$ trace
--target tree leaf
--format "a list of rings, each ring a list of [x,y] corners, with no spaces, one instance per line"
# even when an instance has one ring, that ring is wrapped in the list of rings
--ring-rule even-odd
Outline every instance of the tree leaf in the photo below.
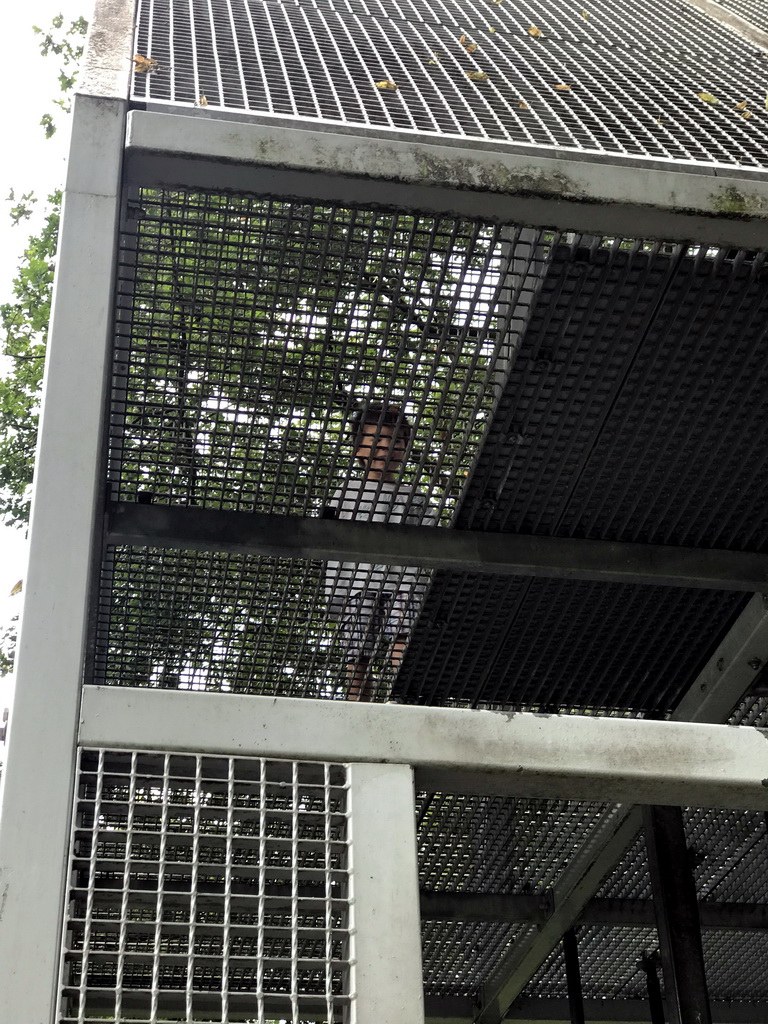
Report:
[[[751,118],[752,116],[752,112],[748,110],[742,110],[744,111],[740,111],[740,116],[741,116],[746,119]]]
[[[715,96],[710,93],[706,92],[701,92],[696,95],[704,102],[712,104],[718,104],[719,100]]]
[[[744,100],[735,105],[735,109],[738,110],[742,110],[746,109],[747,106],[749,101],[748,100]]]
[[[487,73],[480,71],[470,71],[466,73],[467,77],[474,81],[484,81],[488,79]]]
[[[539,38],[544,37],[543,31],[537,27],[532,24],[527,30],[528,34],[535,38]]]
[[[582,9],[581,14],[581,15],[583,19],[588,19],[589,16],[587,11]]]
[[[521,100],[518,103],[518,108],[521,109],[529,109],[529,106],[525,101]]]
[[[389,90],[394,91],[398,90],[398,85],[394,82],[390,80],[382,80],[375,83],[376,88],[380,90],[385,91]]]
[[[14,596],[22,592],[23,586],[23,580],[19,580],[12,588],[9,596]]]
[[[553,89],[560,91],[571,91],[572,87],[568,84],[561,83],[555,85]]]

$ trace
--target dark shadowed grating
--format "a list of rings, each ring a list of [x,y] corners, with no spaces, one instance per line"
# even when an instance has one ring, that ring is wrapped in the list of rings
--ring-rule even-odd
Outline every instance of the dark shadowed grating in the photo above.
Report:
[[[128,201],[120,269],[111,435],[112,497],[125,501],[318,516],[355,471],[347,418],[367,398],[401,405],[415,427],[403,473],[442,524],[471,529],[757,550],[766,544],[768,388],[764,254],[526,231],[449,218],[232,196],[142,191]],[[386,649],[376,652],[377,694],[411,702],[660,714],[671,710],[743,603],[740,595],[653,587],[435,572],[395,688]],[[105,562],[93,678],[117,684],[185,686],[262,693],[344,697],[345,659],[324,564],[242,556],[153,550],[113,551]]]
[[[141,0],[136,50],[159,61],[160,69],[150,75],[135,74],[133,97],[137,100],[194,106],[205,96],[207,118],[229,110],[334,124],[417,132],[469,140],[478,139],[645,158],[764,167],[768,130],[758,113],[764,102],[765,55],[731,32],[688,5],[646,0],[641,9],[629,0],[591,4],[585,18],[581,1],[507,4],[365,0],[223,0],[176,5],[167,0]],[[747,99],[757,116],[747,118],[735,105]],[[378,90],[378,81],[394,81],[398,90]],[[718,104],[701,101],[699,92],[717,96]],[[474,82],[467,74],[479,72],[488,77]]]

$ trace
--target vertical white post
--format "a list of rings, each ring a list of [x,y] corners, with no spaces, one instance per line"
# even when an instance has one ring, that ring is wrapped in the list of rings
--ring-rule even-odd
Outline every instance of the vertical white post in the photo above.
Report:
[[[105,389],[112,324],[113,281],[118,224],[119,187],[133,27],[133,1],[99,1],[92,22],[84,82],[75,100],[71,149],[63,204],[56,279],[36,466],[30,537],[30,556],[18,653],[15,695],[9,727],[8,753],[0,796],[0,1024],[51,1024],[58,1016],[57,984],[69,838],[94,527],[100,483]]]
[[[424,1020],[423,990],[413,773],[409,766],[385,764],[354,764],[350,766],[351,896],[352,931],[350,984],[352,996],[350,1024],[417,1024]]]

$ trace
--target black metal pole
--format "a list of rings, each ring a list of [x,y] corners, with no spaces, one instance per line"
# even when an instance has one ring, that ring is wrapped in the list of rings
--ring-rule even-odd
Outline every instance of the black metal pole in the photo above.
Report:
[[[569,929],[562,938],[565,961],[571,1024],[585,1024],[585,1020],[577,940],[574,929]]]
[[[679,807],[654,806],[644,808],[644,830],[650,870],[665,987],[666,1003],[672,1024],[711,1024],[712,1020],[707,990],[698,910],[694,881],[687,850],[682,811]]]
[[[651,1024],[665,1024],[665,1016],[660,984],[657,971],[658,954],[652,954],[641,959],[640,964],[646,975],[648,998],[651,1020]]]

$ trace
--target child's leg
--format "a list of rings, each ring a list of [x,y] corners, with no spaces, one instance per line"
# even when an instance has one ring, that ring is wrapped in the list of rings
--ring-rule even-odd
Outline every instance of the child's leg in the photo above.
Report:
[[[369,658],[360,655],[357,661],[347,664],[347,700],[371,702],[375,688],[373,679],[370,671]]]

